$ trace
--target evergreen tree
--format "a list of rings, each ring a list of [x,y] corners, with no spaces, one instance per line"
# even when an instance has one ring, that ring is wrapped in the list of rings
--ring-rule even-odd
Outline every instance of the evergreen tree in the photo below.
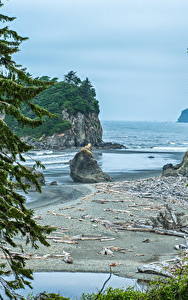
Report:
[[[26,178],[35,185],[37,190],[40,191],[40,186],[35,174],[18,162],[18,159],[24,162],[25,160],[22,154],[32,148],[25,143],[9,128],[4,119],[5,115],[11,115],[23,126],[27,126],[36,127],[42,123],[41,119],[43,115],[53,116],[38,105],[32,103],[31,99],[46,88],[50,83],[39,80],[33,79],[22,66],[16,64],[12,57],[12,55],[19,51],[19,46],[26,38],[21,37],[17,32],[12,30],[7,26],[2,26],[7,22],[12,22],[15,18],[0,14],[0,20],[2,25],[0,29],[0,246],[1,254],[4,254],[6,263],[0,264],[0,285],[3,286],[6,293],[11,299],[20,299],[19,295],[16,294],[15,290],[30,284],[28,279],[32,279],[32,271],[26,268],[25,261],[22,254],[15,254],[14,248],[20,247],[20,253],[23,246],[18,245],[18,239],[30,244],[33,248],[38,248],[38,243],[48,246],[45,236],[52,231],[50,228],[38,225],[33,218],[33,211],[26,208],[25,203],[25,197],[18,193],[18,188],[23,192],[27,193],[29,186],[24,183]],[[24,102],[34,113],[36,117],[33,119],[27,117],[21,112],[20,107]],[[10,274],[10,271],[14,276],[14,280],[8,280],[1,276]],[[0,8],[3,6],[0,0]],[[4,298],[0,294],[0,299]],[[39,162],[35,163],[38,167]]]
[[[95,90],[92,85],[88,78],[85,79],[85,80],[81,82],[80,89],[81,96],[86,100],[87,100],[88,103],[92,103],[94,98],[96,97],[96,93]]]
[[[80,84],[81,82],[80,78],[76,75],[76,72],[72,71],[71,71],[66,75],[64,76],[64,80],[66,83],[76,85],[76,86]]]

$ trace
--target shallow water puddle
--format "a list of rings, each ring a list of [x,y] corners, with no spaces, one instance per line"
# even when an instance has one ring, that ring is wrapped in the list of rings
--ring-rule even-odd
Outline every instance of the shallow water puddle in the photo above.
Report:
[[[26,295],[33,293],[35,295],[45,291],[48,292],[60,293],[62,295],[66,297],[70,297],[72,299],[79,299],[83,293],[95,293],[101,289],[104,283],[109,276],[109,274],[101,273],[82,273],[60,272],[40,272],[38,273],[34,273],[34,281],[32,282],[33,290],[29,289],[26,289],[23,294],[23,290],[21,294]],[[140,290],[144,288],[138,283],[136,279],[132,279],[120,277],[113,275],[105,287],[124,288],[132,287]]]

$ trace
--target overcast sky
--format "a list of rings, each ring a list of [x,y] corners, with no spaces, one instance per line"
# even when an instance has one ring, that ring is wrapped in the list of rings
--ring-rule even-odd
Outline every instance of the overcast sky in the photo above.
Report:
[[[21,34],[31,38],[22,45],[20,53],[17,57],[17,61],[27,67],[29,72],[35,76],[42,75],[63,78],[64,74],[71,70],[76,71],[81,78],[89,77],[96,89],[101,111],[100,117],[104,120],[131,120],[164,121],[176,121],[181,110],[188,107],[188,56],[186,52],[188,45],[188,0],[183,0],[7,0],[2,12],[18,17],[12,26]]]

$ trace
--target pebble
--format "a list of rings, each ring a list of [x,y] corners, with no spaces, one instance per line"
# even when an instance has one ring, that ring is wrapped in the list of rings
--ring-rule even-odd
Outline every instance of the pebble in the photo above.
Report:
[[[188,178],[180,176],[176,177],[164,177],[160,176],[158,177],[145,179],[141,179],[133,181],[128,181],[120,182],[117,188],[117,184],[115,189],[121,191],[125,191],[134,195],[140,198],[152,198],[164,200],[164,199],[168,202],[169,200],[174,202],[178,202],[182,204],[183,205],[188,205]]]

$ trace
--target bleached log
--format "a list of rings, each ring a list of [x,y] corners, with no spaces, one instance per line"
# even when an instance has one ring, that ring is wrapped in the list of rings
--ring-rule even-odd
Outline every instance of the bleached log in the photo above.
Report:
[[[100,199],[98,200],[92,200],[92,202],[101,203],[99,204],[112,203],[121,203],[119,202],[123,203],[129,201],[127,200],[119,199],[121,200],[117,199],[119,200],[115,200],[111,199],[113,200]]]
[[[159,234],[164,235],[175,236],[184,238],[185,234],[183,233],[171,230],[167,230],[158,228],[155,228],[148,226],[150,228],[136,227],[122,227],[121,231],[122,230],[133,231],[137,232],[135,231],[142,232],[147,232]]]
[[[78,242],[77,241],[69,240],[55,239],[51,240],[56,243],[60,243],[71,244],[78,244]]]
[[[103,248],[99,253],[99,254],[104,255],[109,255],[114,256],[113,253],[113,251],[108,248]]]
[[[127,210],[116,209],[106,208],[108,209],[104,209],[104,211],[115,213],[122,213],[131,214],[131,212]]]
[[[147,264],[143,265],[137,268],[138,272],[152,274],[159,275],[167,277],[174,278],[174,275],[168,271],[163,268],[164,267],[153,265],[155,264]]]

